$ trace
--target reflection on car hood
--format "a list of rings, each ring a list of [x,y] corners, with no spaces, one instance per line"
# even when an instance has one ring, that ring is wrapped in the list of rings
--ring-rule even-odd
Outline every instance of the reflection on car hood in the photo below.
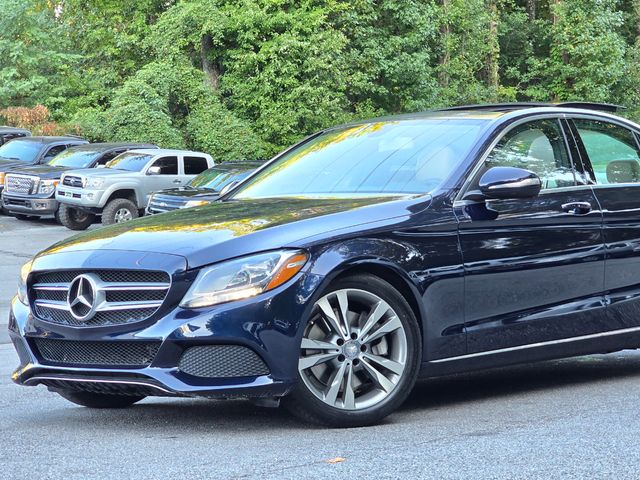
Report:
[[[214,190],[208,189],[202,189],[190,187],[181,187],[179,188],[167,189],[155,193],[154,196],[155,200],[164,198],[162,197],[167,197],[173,201],[176,201],[180,199],[189,199],[194,197],[200,199],[214,200],[219,197],[218,193]]]
[[[404,196],[388,197],[342,198],[336,199],[286,198],[216,202],[206,206],[176,211],[143,218],[126,223],[83,233],[56,244],[39,255],[44,255],[61,252],[96,250],[127,250],[177,254],[186,257],[190,269],[196,267],[251,253],[290,246],[305,246],[304,239],[321,236],[332,236],[335,231],[365,224],[409,215],[416,204],[416,198]],[[424,195],[421,199],[422,210],[429,203],[430,197]]]

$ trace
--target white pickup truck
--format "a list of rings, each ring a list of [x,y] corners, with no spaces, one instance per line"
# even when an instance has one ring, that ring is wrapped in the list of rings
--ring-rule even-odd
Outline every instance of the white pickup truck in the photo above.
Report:
[[[212,157],[206,153],[180,150],[158,149],[136,149],[123,153],[107,163],[103,169],[84,169],[65,172],[56,191],[56,199],[60,204],[59,218],[62,224],[73,230],[84,230],[94,222],[97,215],[101,215],[103,225],[125,222],[136,218],[145,211],[151,192],[184,185],[196,176],[214,165]]]

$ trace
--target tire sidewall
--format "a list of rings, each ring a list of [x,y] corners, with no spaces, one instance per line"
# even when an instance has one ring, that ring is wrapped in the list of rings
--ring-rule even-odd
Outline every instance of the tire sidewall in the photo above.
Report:
[[[118,210],[125,208],[129,210],[131,214],[132,220],[139,217],[139,212],[137,207],[134,202],[128,199],[121,198],[112,200],[104,207],[102,214],[102,225],[112,225],[116,224],[115,219],[115,215]]]

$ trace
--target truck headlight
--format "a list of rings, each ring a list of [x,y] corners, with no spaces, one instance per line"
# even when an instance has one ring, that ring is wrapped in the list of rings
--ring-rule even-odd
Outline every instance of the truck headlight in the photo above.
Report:
[[[201,200],[194,200],[186,202],[185,207],[186,208],[200,206],[208,205],[210,203],[209,201]]]
[[[50,195],[54,193],[56,188],[60,181],[56,180],[42,180],[39,185],[38,192],[38,194],[46,195]]]
[[[29,306],[27,287],[27,280],[30,273],[33,265],[33,261],[31,260],[23,265],[20,272],[17,295],[19,301],[25,305]]]
[[[277,287],[283,284],[299,272],[308,260],[308,254],[300,250],[279,250],[223,262],[201,270],[194,283],[188,291],[180,304],[182,308],[199,308],[252,297]]]
[[[4,172],[0,172],[0,185],[4,186],[5,180],[5,174]]]
[[[104,184],[104,178],[101,178],[98,177],[94,178],[87,178],[83,180],[83,186],[84,188],[97,189],[101,188]]]

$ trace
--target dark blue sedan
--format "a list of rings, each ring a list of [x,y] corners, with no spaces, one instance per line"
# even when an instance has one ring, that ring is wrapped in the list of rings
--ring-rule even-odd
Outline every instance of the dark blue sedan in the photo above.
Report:
[[[8,327],[21,361],[12,378],[21,385],[43,384],[72,402],[90,407],[124,407],[151,395],[187,397],[248,398],[263,405],[284,404],[305,420],[342,427],[375,423],[398,408],[408,396],[419,374],[434,376],[517,363],[639,347],[640,339],[640,126],[612,114],[613,105],[573,104],[551,105],[514,104],[467,107],[366,121],[321,131],[271,160],[215,203],[87,232],[50,247],[24,266]]]

